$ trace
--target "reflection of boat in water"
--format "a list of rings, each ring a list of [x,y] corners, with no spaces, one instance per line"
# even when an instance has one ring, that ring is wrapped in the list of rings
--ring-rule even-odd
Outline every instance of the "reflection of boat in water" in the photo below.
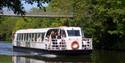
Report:
[[[74,57],[59,57],[53,58],[49,58],[38,56],[31,56],[23,57],[17,56],[13,56],[13,63],[64,63],[64,62],[68,63],[66,62],[70,63],[68,62],[73,63],[79,63],[77,62],[82,63],[92,63],[91,58],[87,56],[85,57],[80,56]]]
[[[92,38],[85,38],[83,34],[85,34],[81,32],[81,28],[79,27],[55,27],[57,28],[52,28],[36,29],[29,29],[19,30],[16,32],[15,33],[13,36],[13,44],[14,50],[22,49],[26,51],[30,50],[36,52],[41,53],[45,52],[44,53],[54,54],[65,55],[72,55],[89,54],[91,53],[93,48],[92,45]]]

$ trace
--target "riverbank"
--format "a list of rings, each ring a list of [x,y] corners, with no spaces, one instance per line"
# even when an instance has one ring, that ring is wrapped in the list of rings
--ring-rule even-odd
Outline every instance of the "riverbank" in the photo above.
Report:
[[[0,56],[0,63],[12,63],[12,57],[11,56],[1,55]]]
[[[12,41],[0,41],[0,43],[12,43]]]

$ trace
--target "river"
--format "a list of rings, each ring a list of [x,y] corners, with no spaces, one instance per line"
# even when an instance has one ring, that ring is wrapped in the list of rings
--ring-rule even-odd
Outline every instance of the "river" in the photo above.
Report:
[[[94,50],[91,55],[75,56],[59,56],[47,54],[45,55],[46,54],[42,55],[37,55],[34,53],[29,53],[31,54],[27,53],[20,52],[14,51],[12,49],[12,44],[10,43],[0,42],[0,63],[125,63],[125,51],[114,51],[98,50]]]

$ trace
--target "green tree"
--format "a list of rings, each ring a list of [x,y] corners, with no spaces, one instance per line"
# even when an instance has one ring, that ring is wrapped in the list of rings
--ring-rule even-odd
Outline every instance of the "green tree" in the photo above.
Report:
[[[5,40],[10,41],[11,39],[12,32],[15,25],[15,21],[14,23],[15,18],[11,17],[13,18],[3,17],[2,17],[0,21],[1,22],[0,25],[0,40]]]
[[[0,0],[0,10],[2,10],[2,8],[7,7],[13,11],[14,11],[15,14],[19,14],[24,15],[25,13],[24,8],[22,2],[23,1],[26,3],[33,5],[31,4],[36,3],[37,3],[37,6],[41,8],[43,5],[43,3],[47,3],[51,1],[52,0]]]
[[[73,5],[73,0],[51,0],[53,1],[49,2],[49,6],[48,11],[49,9],[52,13],[53,12],[61,14],[65,14],[65,15],[69,14],[73,14],[73,8],[72,3]]]
[[[69,0],[66,1],[69,3],[64,2],[66,4],[61,6],[64,7],[62,8],[61,7],[60,0],[53,0],[51,4],[53,4],[52,7],[56,9],[53,9],[57,11],[60,10],[64,10],[62,9],[64,8],[65,10],[65,11],[70,9],[66,9],[65,5],[66,5],[71,4],[72,4],[73,7],[72,11],[73,11],[74,18],[73,20],[69,20],[69,25],[76,26],[81,26],[85,33],[86,38],[87,37],[92,37],[94,41],[95,46],[99,46],[99,48],[124,48],[125,50],[125,47],[123,46],[121,46],[121,44],[125,44],[124,42],[125,40],[124,41],[125,34],[124,29],[125,31],[125,19],[124,21],[125,11],[124,12],[125,8],[124,5],[125,1],[123,0],[72,0],[72,3],[67,1],[69,1]]]

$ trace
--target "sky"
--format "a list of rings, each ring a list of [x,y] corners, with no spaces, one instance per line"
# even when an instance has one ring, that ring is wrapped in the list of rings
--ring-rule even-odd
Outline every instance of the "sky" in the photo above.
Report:
[[[27,12],[31,10],[33,7],[37,7],[37,3],[32,4],[34,5],[28,4],[23,1],[22,3],[25,11]],[[6,9],[8,8],[3,8],[4,12],[4,14],[14,14],[13,11]],[[44,6],[48,6],[48,4],[46,3],[44,4],[42,5]]]
[[[37,3],[34,3],[33,5],[22,3],[25,5],[23,5],[25,10],[28,11],[30,11],[33,7],[37,7]],[[42,5],[44,6],[48,6],[48,4],[46,3],[44,4]]]
[[[25,4],[23,6],[26,11],[30,11],[33,7],[37,7],[37,4],[35,3],[32,5],[23,3]]]

